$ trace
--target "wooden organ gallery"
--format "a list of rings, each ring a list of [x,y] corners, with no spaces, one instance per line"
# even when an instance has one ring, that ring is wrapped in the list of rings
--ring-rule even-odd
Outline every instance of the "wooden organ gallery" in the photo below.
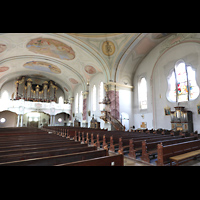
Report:
[[[15,82],[16,88],[16,95],[15,100],[23,99],[27,101],[46,102],[56,101],[56,93],[57,87],[53,81],[45,81],[40,85],[33,82],[31,78],[27,78],[23,76],[23,77]]]

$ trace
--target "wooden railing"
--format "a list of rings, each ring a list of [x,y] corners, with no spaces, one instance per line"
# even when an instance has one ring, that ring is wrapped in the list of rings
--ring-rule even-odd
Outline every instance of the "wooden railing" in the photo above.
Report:
[[[122,125],[121,122],[111,115],[110,112],[106,111],[101,111],[102,115],[103,113],[104,115],[100,117],[100,118],[106,122],[110,122],[116,130],[121,131],[125,131],[125,126]]]

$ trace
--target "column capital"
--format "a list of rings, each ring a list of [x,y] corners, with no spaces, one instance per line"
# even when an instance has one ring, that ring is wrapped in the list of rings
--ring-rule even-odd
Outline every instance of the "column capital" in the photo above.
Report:
[[[83,99],[86,99],[88,97],[89,91],[86,91],[82,93],[83,97]]]
[[[68,99],[70,104],[72,104],[74,101],[74,97],[71,97]]]
[[[107,82],[109,83],[105,83],[104,87],[105,91],[109,91],[116,90],[118,91],[120,89],[131,90],[132,91],[134,87],[130,85],[125,85],[120,83],[112,82]]]

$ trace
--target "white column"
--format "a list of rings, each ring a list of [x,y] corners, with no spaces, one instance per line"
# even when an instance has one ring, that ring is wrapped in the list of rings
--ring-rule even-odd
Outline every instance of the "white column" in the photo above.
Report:
[[[19,127],[20,115],[21,114],[18,114],[17,123],[17,127]]]
[[[23,114],[21,114],[21,122],[20,127],[24,126],[23,125]]]
[[[50,115],[50,126],[52,126],[52,115]]]
[[[55,115],[53,115],[53,126],[55,126]]]

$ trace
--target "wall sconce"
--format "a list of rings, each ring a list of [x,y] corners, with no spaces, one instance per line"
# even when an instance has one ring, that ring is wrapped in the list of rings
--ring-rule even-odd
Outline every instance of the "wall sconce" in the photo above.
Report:
[[[144,115],[142,113],[141,117],[144,119]]]
[[[91,115],[91,111],[89,109],[88,114],[89,117]]]

